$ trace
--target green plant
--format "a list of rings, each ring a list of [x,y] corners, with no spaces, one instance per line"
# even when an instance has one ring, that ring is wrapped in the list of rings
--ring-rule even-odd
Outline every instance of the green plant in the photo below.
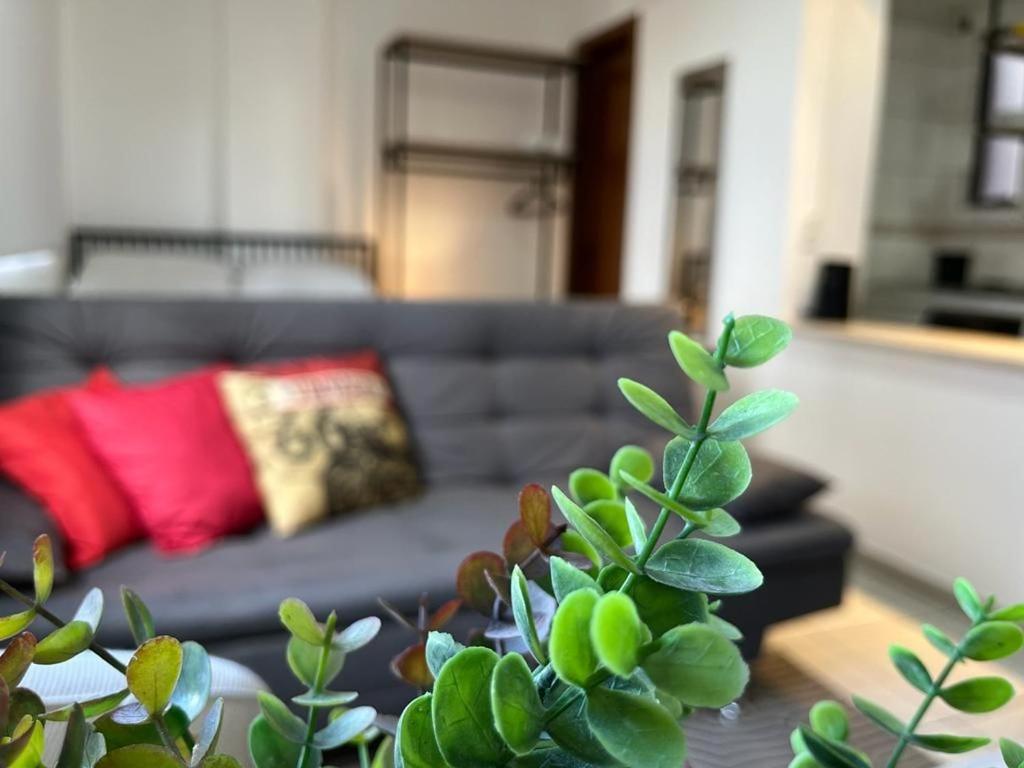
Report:
[[[126,665],[94,641],[103,608],[103,593],[96,588],[88,593],[72,620],[65,622],[45,608],[53,587],[53,555],[49,538],[41,535],[34,545],[34,595],[29,597],[0,579],[0,591],[24,606],[24,610],[0,619],[0,640],[11,640],[0,656],[0,765],[10,768],[41,768],[45,742],[43,723],[62,721],[68,726],[56,768],[241,768],[238,759],[217,752],[224,702],[219,699],[210,704],[211,668],[209,656],[199,644],[156,634],[153,618],[141,598],[129,589],[122,589],[122,603],[136,647]],[[292,713],[283,702],[269,694],[260,694],[261,715],[250,726],[251,757],[257,768],[320,768],[323,752],[348,743],[355,745],[365,766],[370,766],[367,744],[380,735],[374,725],[376,712],[368,706],[345,710],[340,707],[356,699],[356,693],[328,691],[326,687],[339,673],[346,655],[366,645],[379,631],[379,618],[362,619],[338,633],[334,613],[321,625],[302,602],[290,598],[281,604],[280,619],[291,634],[286,657],[294,675],[310,689],[293,701],[309,710],[305,722]],[[57,665],[89,650],[124,676],[124,685],[103,696],[47,712],[38,694],[19,685],[31,664]],[[40,618],[55,628],[39,640],[28,630]],[[332,709],[323,728],[318,728],[318,711]],[[378,755],[391,754],[391,741],[385,740]]]
[[[526,488],[520,500],[520,520],[509,529],[503,554],[474,552],[460,567],[458,582],[463,602],[493,619],[489,635],[503,640],[502,624],[509,620],[517,629],[518,643],[536,662],[532,670],[523,653],[462,646],[446,633],[430,632],[425,647],[426,662],[435,681],[432,691],[415,698],[398,720],[395,761],[409,768],[504,766],[538,767],[623,765],[638,768],[679,768],[686,756],[686,740],[680,721],[696,708],[725,706],[741,694],[750,675],[735,643],[739,632],[717,616],[708,595],[725,596],[749,592],[761,585],[762,575],[748,558],[713,539],[738,534],[740,526],[722,507],[746,490],[752,471],[741,441],[784,419],[798,403],[791,393],[771,390],[748,395],[715,415],[718,395],[728,389],[727,366],[752,367],[767,362],[786,347],[792,334],[786,325],[769,317],[728,317],[713,353],[680,332],[670,333],[669,346],[683,372],[706,390],[698,422],[691,426],[663,397],[639,382],[620,379],[622,395],[640,412],[673,435],[663,457],[664,491],[650,484],[656,468],[648,453],[631,446],[618,452],[607,474],[591,469],[577,470],[569,480],[570,497],[556,487],[550,492],[568,525],[551,524],[549,496],[536,486]],[[635,503],[653,502],[660,512],[649,532]],[[669,542],[660,541],[672,516],[683,519],[682,531]]]
[[[874,724],[894,737],[896,742],[885,768],[895,768],[908,746],[945,753],[964,753],[989,744],[989,738],[943,734],[922,734],[917,731],[928,710],[937,699],[962,712],[977,714],[994,711],[1009,702],[1015,694],[1013,686],[1001,676],[977,677],[946,685],[949,676],[958,665],[967,661],[993,661],[1013,655],[1024,646],[1024,634],[1018,624],[1024,621],[1024,603],[998,608],[994,596],[984,600],[965,578],[954,581],[953,594],[970,622],[970,628],[957,643],[939,629],[927,623],[921,627],[927,641],[946,657],[946,663],[934,677],[914,652],[899,645],[890,646],[889,655],[900,675],[924,697],[907,723],[871,700],[854,696],[853,705]],[[792,733],[791,741],[795,756],[790,768],[870,768],[870,760],[847,743],[848,729],[847,717],[841,706],[834,702],[821,702],[811,711],[810,726],[802,726]],[[1001,748],[1008,768],[1020,768],[1024,761],[1024,748],[1005,739]]]

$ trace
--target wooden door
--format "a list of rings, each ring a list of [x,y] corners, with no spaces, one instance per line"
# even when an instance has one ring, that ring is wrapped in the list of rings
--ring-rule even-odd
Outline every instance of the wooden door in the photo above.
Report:
[[[619,292],[628,164],[635,22],[631,20],[582,43],[579,50],[580,69],[577,88],[574,185],[569,254],[569,293],[575,295],[617,296]]]

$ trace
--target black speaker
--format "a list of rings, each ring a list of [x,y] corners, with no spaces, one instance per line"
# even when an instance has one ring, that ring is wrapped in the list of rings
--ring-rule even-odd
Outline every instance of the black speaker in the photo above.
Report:
[[[825,262],[820,266],[816,291],[811,313],[812,317],[822,319],[846,319],[849,314],[849,307],[850,289],[852,274],[852,267],[849,263],[833,262]]]

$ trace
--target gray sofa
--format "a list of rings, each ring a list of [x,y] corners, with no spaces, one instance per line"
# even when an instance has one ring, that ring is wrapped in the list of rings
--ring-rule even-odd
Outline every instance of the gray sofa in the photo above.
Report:
[[[102,586],[109,599],[99,639],[113,647],[130,643],[116,600],[120,584],[131,584],[154,610],[158,631],[202,642],[210,651],[253,667],[283,696],[295,692],[283,658],[285,638],[275,613],[282,598],[299,595],[321,615],[335,608],[344,622],[379,612],[378,596],[412,613],[422,591],[438,602],[453,595],[455,567],[469,551],[499,548],[503,532],[516,514],[516,492],[525,482],[564,483],[570,470],[583,466],[605,467],[614,449],[629,442],[660,449],[665,435],[638,416],[617,392],[616,378],[629,375],[667,394],[684,413],[693,413],[685,381],[668,353],[665,336],[678,320],[669,310],[606,304],[500,304],[298,303],[78,301],[49,299],[0,301],[0,399],[81,380],[95,365],[105,365],[129,383],[152,380],[218,361],[245,363],[374,348],[382,355],[413,436],[427,488],[415,501],[335,518],[288,540],[278,540],[265,530],[230,539],[195,557],[163,559],[142,543],[119,552],[95,568],[65,580],[50,603],[58,614],[70,614],[88,587]],[[839,602],[850,537],[845,529],[801,505],[814,479],[755,457],[755,483],[733,512],[748,524],[734,545],[757,561],[766,575],[765,587],[754,595],[727,601],[725,614],[741,624],[747,654],[754,654],[769,624]],[[397,711],[413,692],[390,677],[387,660],[413,638],[386,619],[381,638],[350,661],[342,680],[384,711]],[[14,568],[28,538],[47,524],[32,502],[11,487],[0,487],[0,532]],[[477,620],[461,616],[456,634]]]

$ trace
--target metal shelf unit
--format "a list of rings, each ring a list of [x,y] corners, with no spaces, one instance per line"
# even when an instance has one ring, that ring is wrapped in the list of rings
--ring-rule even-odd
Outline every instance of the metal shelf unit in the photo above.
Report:
[[[575,60],[550,53],[417,36],[401,36],[384,47],[378,81],[378,137],[381,165],[382,260],[394,266],[397,273],[399,294],[405,292],[406,253],[405,228],[409,175],[424,175],[506,182],[525,185],[508,209],[520,215],[531,207],[523,202],[527,196],[537,199],[537,211],[536,298],[550,296],[557,206],[546,203],[556,200],[559,191],[569,192],[574,161],[571,153],[522,147],[419,140],[409,134],[410,68],[416,64],[540,79],[543,87],[543,104],[540,117],[542,136],[563,135],[567,100],[571,97],[577,66]]]

